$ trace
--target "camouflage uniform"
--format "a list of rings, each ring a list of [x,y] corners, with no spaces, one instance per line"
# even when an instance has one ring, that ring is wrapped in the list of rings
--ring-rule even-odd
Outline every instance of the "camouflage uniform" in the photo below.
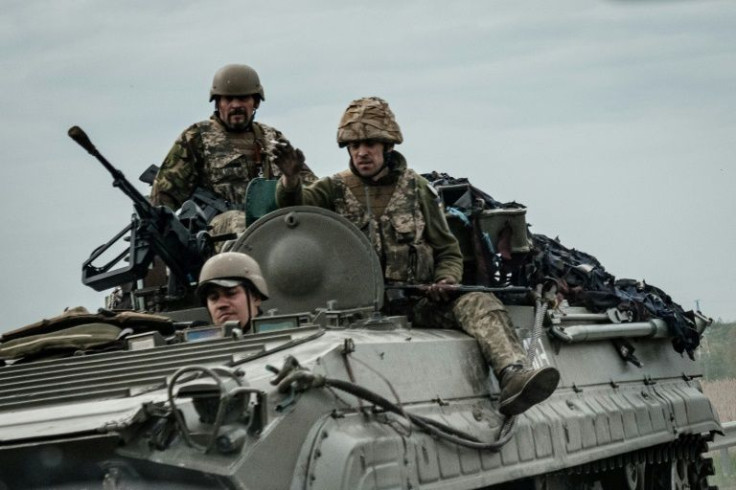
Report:
[[[391,151],[390,173],[377,181],[362,178],[350,170],[320,180],[309,186],[288,190],[279,182],[275,198],[280,207],[302,204],[314,205],[335,211],[348,219],[367,235],[382,262],[386,283],[428,283],[450,278],[459,283],[462,276],[463,264],[459,244],[450,231],[435,192],[426,180],[407,167],[404,157],[396,151]],[[487,293],[468,293],[450,302],[434,302],[425,297],[414,305],[414,323],[422,327],[460,328],[478,340],[484,357],[498,376],[502,369],[510,364],[523,364],[526,357],[503,305],[494,295]]]
[[[193,193],[196,187],[204,187],[233,204],[244,203],[246,189],[251,180],[257,177],[276,178],[281,174],[275,162],[280,155],[279,149],[289,143],[280,131],[261,123],[253,122],[250,130],[242,132],[229,132],[220,119],[215,114],[208,120],[195,123],[184,131],[176,141],[164,161],[153,184],[151,200],[154,204],[162,204],[177,210]],[[212,224],[223,229],[245,228],[244,214],[239,211],[227,213]],[[317,179],[305,164],[301,176],[308,183]]]

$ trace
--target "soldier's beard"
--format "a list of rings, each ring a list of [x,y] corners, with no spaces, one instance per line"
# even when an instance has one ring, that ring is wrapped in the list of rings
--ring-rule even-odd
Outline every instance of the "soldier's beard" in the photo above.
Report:
[[[242,132],[247,130],[250,126],[253,120],[255,114],[255,110],[249,118],[247,111],[243,110],[236,109],[228,114],[227,119],[223,121],[227,127],[229,131],[236,132]],[[233,116],[237,115],[245,116],[244,118],[237,121],[238,122],[233,122]]]

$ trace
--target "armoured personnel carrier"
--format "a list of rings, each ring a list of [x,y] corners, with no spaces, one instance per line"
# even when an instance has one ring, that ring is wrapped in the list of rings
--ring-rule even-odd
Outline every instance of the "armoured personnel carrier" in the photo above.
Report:
[[[615,309],[598,312],[552,299],[549,285],[530,291],[513,287],[499,291],[535,366],[554,365],[561,373],[560,386],[548,400],[509,420],[497,412],[499,385],[485,365],[475,340],[460,331],[422,328],[401,315],[382,314],[385,293],[380,264],[363,234],[343,218],[319,208],[297,207],[275,211],[257,220],[231,247],[249,254],[261,264],[271,293],[249,334],[230,325],[210,326],[204,308],[192,307],[150,315],[104,311],[70,314],[3,334],[0,344],[4,365],[0,370],[0,489],[62,488],[67,489],[420,489],[706,489],[713,464],[701,455],[721,423],[700,385],[702,366],[672,349],[672,329],[660,318],[637,321]],[[701,333],[709,321],[696,313],[693,323]]]

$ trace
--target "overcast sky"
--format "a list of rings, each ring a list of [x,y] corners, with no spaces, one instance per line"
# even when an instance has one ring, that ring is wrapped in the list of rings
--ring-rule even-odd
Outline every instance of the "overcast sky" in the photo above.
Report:
[[[350,2],[344,0],[194,1],[4,0],[0,20],[0,195],[2,216],[0,332],[55,315],[68,306],[101,307],[103,295],[81,285],[81,264],[95,248],[128,224],[132,208],[103,168],[65,135],[72,124],[84,128],[100,151],[147,194],[148,190],[136,177],[151,163],[159,164],[180,132],[191,123],[209,117],[208,90],[215,70],[226,63],[247,63],[258,70],[267,95],[256,118],[283,131],[306,155],[309,166],[319,175],[332,175],[347,165],[346,153],[335,145],[336,124],[350,100],[375,94],[389,100],[406,139],[399,149],[417,171],[440,170],[469,180],[499,200],[526,203],[533,232],[559,237],[564,245],[592,253],[614,276],[642,279],[665,290],[687,310],[699,302],[704,314],[726,320],[736,319],[736,4],[732,1],[467,0],[455,2],[434,0]]]

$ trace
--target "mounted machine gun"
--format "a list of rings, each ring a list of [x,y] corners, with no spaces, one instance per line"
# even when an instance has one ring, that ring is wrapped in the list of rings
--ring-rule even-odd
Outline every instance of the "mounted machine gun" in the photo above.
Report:
[[[74,125],[68,132],[69,136],[98,160],[113,176],[113,186],[119,188],[133,201],[135,212],[131,219],[131,223],[106,243],[98,247],[82,265],[82,282],[98,291],[102,291],[142,279],[147,275],[155,257],[159,257],[170,270],[166,299],[176,300],[185,297],[193,288],[203,263],[213,252],[213,241],[207,230],[207,219],[199,207],[193,202],[186,202],[177,213],[164,206],[153,206],[126,178],[121,171],[113,166],[95,147],[82,129]],[[129,242],[128,248],[115,256],[103,265],[97,266],[92,263],[118,243],[122,239]],[[128,263],[117,268],[124,260]]]

